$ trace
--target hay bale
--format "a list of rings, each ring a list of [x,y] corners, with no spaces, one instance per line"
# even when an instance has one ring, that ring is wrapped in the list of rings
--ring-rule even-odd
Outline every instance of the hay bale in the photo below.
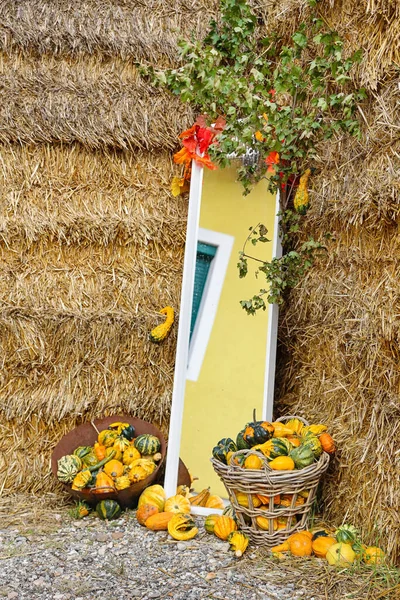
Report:
[[[378,15],[388,15],[380,44],[383,49],[391,39],[393,19],[399,24],[399,7],[390,2],[360,3],[356,6],[338,2],[319,2],[318,6],[323,18],[343,32],[352,10],[352,26],[347,29],[346,41],[354,49],[363,38],[367,50],[363,63],[355,76],[358,83],[367,83],[369,99],[359,110],[363,134],[361,139],[336,139],[320,146],[316,172],[311,181],[311,207],[306,217],[299,242],[311,236],[324,242],[328,250],[292,292],[281,313],[277,383],[277,413],[300,414],[311,420],[327,423],[338,445],[338,454],[324,487],[325,517],[337,523],[345,521],[359,526],[367,543],[381,544],[395,561],[400,558],[400,542],[397,534],[400,522],[400,468],[398,450],[400,406],[398,400],[400,385],[399,253],[400,125],[398,115],[398,74],[394,73],[390,63],[399,45],[394,43],[388,62],[374,60],[379,55],[378,40],[370,28],[378,27]],[[323,237],[327,232],[333,235],[329,242]],[[297,10],[301,3],[287,3]]]
[[[117,59],[105,61],[100,57],[92,57],[68,59],[45,55],[38,57],[15,54],[8,56],[3,53],[0,57],[0,90],[3,100],[0,107],[0,143],[16,142],[24,144],[41,143],[71,143],[76,141],[94,149],[110,146],[116,148],[133,148],[139,150],[173,150],[177,145],[177,138],[182,129],[191,124],[193,117],[191,109],[181,104],[179,99],[160,88],[152,87],[142,79],[133,65]]]
[[[207,28],[209,19],[214,13],[217,4],[217,0],[194,0],[184,3],[180,0],[175,0],[167,3],[163,0],[151,0],[144,3],[136,1],[117,3],[111,0],[71,0],[67,5],[59,0],[48,2],[41,0],[22,0],[17,3],[11,0],[1,2],[0,13],[0,47],[6,51],[22,50],[39,54],[102,54],[106,56],[119,56],[124,59],[145,60],[161,64],[167,61],[175,63],[177,56],[177,41],[182,34],[199,38]]]

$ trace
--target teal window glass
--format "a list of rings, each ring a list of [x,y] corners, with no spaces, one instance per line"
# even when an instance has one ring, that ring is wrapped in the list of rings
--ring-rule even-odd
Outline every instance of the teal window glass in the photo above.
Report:
[[[210,268],[217,251],[217,247],[206,243],[198,242],[194,284],[190,333],[190,339],[191,339],[206,284]]]

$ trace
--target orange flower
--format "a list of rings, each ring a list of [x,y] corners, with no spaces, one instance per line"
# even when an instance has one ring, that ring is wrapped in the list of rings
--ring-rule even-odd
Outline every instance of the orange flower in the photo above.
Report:
[[[197,163],[206,167],[210,169],[211,170],[215,170],[217,169],[216,165],[213,164],[208,154],[204,154],[203,158],[195,154],[194,158]]]
[[[280,160],[279,153],[276,151],[271,151],[268,155],[265,160],[266,164],[268,165],[267,172],[275,173],[275,169],[273,165],[278,164],[279,164],[279,158]]]
[[[193,153],[192,153],[185,147],[184,146],[181,150],[174,154],[173,159],[176,164],[182,164],[191,161],[191,159],[195,157]]]
[[[182,132],[179,136],[180,139],[185,139],[183,138],[194,136],[196,132],[197,125],[195,123],[192,127]]]
[[[257,141],[262,142],[263,142],[265,138],[264,137],[260,131],[259,130],[255,132],[255,137]]]

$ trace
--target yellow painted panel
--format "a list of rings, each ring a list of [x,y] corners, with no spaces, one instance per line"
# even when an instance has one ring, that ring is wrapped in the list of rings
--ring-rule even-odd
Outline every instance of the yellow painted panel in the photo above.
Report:
[[[237,432],[252,418],[253,407],[257,409],[257,416],[261,418],[263,401],[267,335],[268,311],[261,311],[255,316],[249,316],[240,305],[240,300],[248,299],[267,285],[261,273],[257,280],[254,275],[257,263],[249,260],[249,274],[240,280],[237,265],[239,253],[249,233],[249,227],[264,223],[268,230],[267,237],[271,239],[273,235],[275,214],[275,198],[268,190],[266,181],[261,181],[248,196],[243,196],[243,188],[236,180],[236,169],[230,168],[205,172],[201,202],[200,227],[233,236],[234,243],[211,334],[198,380],[186,382],[181,448],[180,456],[193,475],[199,478],[194,487],[198,491],[210,485],[212,492],[226,497],[226,491],[214,471],[210,462],[212,448],[222,437],[232,437],[235,441]],[[272,260],[272,242],[247,245],[247,252],[260,259]]]

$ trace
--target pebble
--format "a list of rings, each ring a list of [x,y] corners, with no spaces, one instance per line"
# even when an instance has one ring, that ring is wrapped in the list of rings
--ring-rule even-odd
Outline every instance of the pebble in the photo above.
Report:
[[[139,525],[134,517],[134,511],[126,511],[118,520],[110,522],[102,521],[93,515],[77,522],[66,515],[59,519],[55,518],[56,525],[47,535],[35,533],[25,537],[23,530],[1,529],[0,554],[2,558],[0,572],[0,596],[12,600],[115,600],[154,600],[198,600],[208,598],[219,600],[234,600],[238,598],[249,600],[299,600],[305,597],[291,582],[277,582],[276,578],[270,583],[251,575],[252,562],[249,556],[257,556],[257,551],[252,549],[242,559],[236,559],[228,543],[208,535],[199,535],[196,539],[185,542],[173,542],[167,532],[152,532]],[[196,516],[196,521],[201,533],[204,519]]]

